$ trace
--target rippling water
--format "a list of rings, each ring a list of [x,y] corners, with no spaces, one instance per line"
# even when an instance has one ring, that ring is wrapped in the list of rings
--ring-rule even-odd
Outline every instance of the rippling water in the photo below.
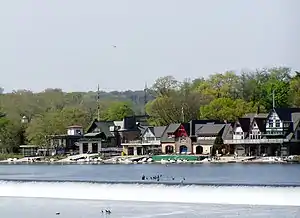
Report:
[[[300,217],[300,165],[289,165],[266,164],[262,165],[230,164],[223,165],[219,164],[195,165],[160,165],[152,164],[150,165],[0,165],[0,211],[1,217],[21,217],[40,218],[56,217],[55,212],[60,212],[59,217],[109,217],[113,218],[128,217],[134,218],[153,217],[191,218],[198,217]],[[143,173],[146,177],[162,174],[162,184],[155,183],[149,184],[141,184],[141,177]],[[112,214],[108,215],[100,213],[105,208],[111,209]],[[184,177],[184,185],[178,182]]]

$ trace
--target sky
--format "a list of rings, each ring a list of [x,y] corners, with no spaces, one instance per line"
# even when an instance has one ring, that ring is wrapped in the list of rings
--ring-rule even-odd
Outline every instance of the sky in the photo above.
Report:
[[[252,69],[277,66],[286,66],[296,70],[300,70],[299,51],[300,27],[299,0],[254,0],[248,1],[232,0],[99,0],[3,0],[0,4],[0,87],[4,88],[6,92],[19,89],[27,89],[37,92],[49,88],[61,88],[65,91],[88,91],[97,89],[98,83],[102,91],[123,90],[134,90],[143,89],[146,82],[150,87],[158,77],[172,75],[177,79],[206,77],[214,73],[220,73],[230,70],[238,72],[244,69]]]

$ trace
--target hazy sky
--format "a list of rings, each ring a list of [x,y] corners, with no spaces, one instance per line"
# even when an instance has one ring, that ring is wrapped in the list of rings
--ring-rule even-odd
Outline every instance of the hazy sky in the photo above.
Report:
[[[150,86],[156,78],[167,75],[172,75],[179,79],[206,76],[212,73],[230,70],[252,69],[273,66],[287,66],[300,70],[299,52],[300,26],[300,0],[146,0],[0,0],[0,87],[4,87],[5,91],[10,91],[14,89],[29,89],[35,91],[40,91],[46,88],[61,88],[67,91],[77,91],[96,90],[98,82],[103,91],[115,90],[142,89],[146,81]]]

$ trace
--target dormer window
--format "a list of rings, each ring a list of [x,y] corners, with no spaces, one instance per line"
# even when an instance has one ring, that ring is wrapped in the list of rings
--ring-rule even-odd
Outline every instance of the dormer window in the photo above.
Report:
[[[278,127],[280,127],[280,120],[276,120],[275,122],[275,126]]]
[[[172,133],[170,133],[169,135],[168,133],[168,138],[174,138],[176,136]]]

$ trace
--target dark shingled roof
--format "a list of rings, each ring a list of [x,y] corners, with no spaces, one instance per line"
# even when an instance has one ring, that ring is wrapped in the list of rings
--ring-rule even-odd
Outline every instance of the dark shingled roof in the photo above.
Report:
[[[292,131],[285,137],[289,140],[291,140],[295,134],[295,132],[300,123],[300,113],[295,112],[297,113],[292,113],[291,115],[293,124]]]
[[[178,123],[174,123],[170,124],[166,127],[164,132],[163,133],[161,137],[161,142],[168,142],[176,140],[173,138],[169,139],[171,138],[168,138],[168,133],[172,133],[176,132],[176,131],[180,126],[182,124]]]
[[[148,129],[152,132],[154,136],[158,138],[162,137],[163,134],[166,129],[166,126],[158,126],[152,127],[154,126],[150,126],[143,132],[142,136],[146,131]]]
[[[224,131],[223,129],[222,139],[224,140],[228,140],[233,139],[233,127],[231,126],[234,126],[230,123],[231,124],[225,124]]]
[[[194,136],[195,135],[195,131],[199,129],[202,124],[222,124],[226,123],[224,121],[216,120],[208,120],[204,119],[206,120],[191,120],[189,123],[190,130],[189,132],[190,136]]]
[[[282,121],[292,121],[292,114],[294,113],[298,113],[300,112],[300,108],[275,108],[274,110]]]
[[[166,126],[156,126],[158,127],[153,127],[153,131],[151,130],[154,134],[156,138],[157,137],[162,137],[163,134],[166,128]]]
[[[166,129],[165,133],[173,133],[179,128],[181,124],[179,123],[172,123],[171,125],[170,123]]]
[[[200,128],[197,130],[196,131],[196,135],[199,136],[201,135],[206,136],[214,136],[220,134],[220,133],[223,129],[225,126],[225,124],[202,124]]]
[[[100,129],[100,131],[104,133],[106,137],[111,137],[115,136],[111,133],[113,132],[110,132],[110,126],[114,126],[114,122],[112,121],[99,121],[95,122],[95,123],[97,127],[95,127]]]
[[[254,118],[253,123],[255,121],[260,131],[261,132],[265,132],[266,130],[266,118]]]
[[[257,123],[258,127],[262,133],[263,132],[265,131],[265,120],[267,119],[268,115],[269,114],[263,113],[258,114],[254,113],[250,113],[248,114],[247,114],[243,117],[238,119],[238,121],[236,124],[236,126],[240,126],[242,128],[243,132],[247,133],[249,132],[252,125],[254,121]]]

